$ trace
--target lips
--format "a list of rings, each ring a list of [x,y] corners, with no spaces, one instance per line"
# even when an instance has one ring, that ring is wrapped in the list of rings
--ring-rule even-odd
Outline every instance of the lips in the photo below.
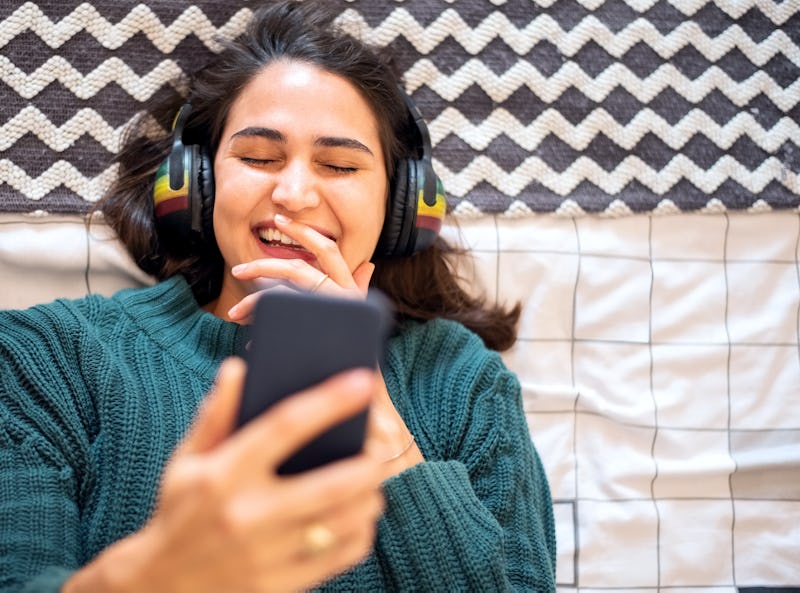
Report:
[[[274,227],[261,227],[253,230],[254,235],[258,241],[262,254],[266,257],[277,259],[300,259],[314,265],[316,261],[316,256],[305,248],[298,242]]]

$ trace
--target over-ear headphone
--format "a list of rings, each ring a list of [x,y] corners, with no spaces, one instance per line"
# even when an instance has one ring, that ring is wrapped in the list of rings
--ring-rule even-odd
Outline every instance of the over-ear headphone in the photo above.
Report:
[[[398,87],[414,124],[417,133],[421,154],[419,158],[401,159],[397,164],[392,182],[385,220],[375,253],[375,257],[403,257],[424,250],[432,246],[441,229],[446,209],[446,200],[441,180],[434,171],[431,160],[431,141],[427,126],[418,108],[402,87]]]
[[[184,129],[192,110],[190,102],[181,107],[173,122],[173,144],[170,154],[157,170],[153,193],[155,215],[159,236],[172,245],[194,246],[215,241],[212,220],[214,199],[213,161],[210,150],[205,144],[188,144],[184,142]],[[441,179],[435,174],[431,161],[431,144],[429,131],[419,110],[404,90],[400,89],[418,135],[421,156],[398,161],[392,181],[385,220],[374,256],[380,258],[408,256],[428,248],[433,244],[440,231],[446,208],[446,200]]]
[[[155,218],[160,237],[170,244],[189,251],[191,247],[206,243],[214,243],[213,223],[212,219],[214,196],[213,161],[208,147],[203,144],[185,144],[183,136],[185,127],[192,108],[191,103],[185,103],[176,115],[172,125],[173,142],[170,154],[157,170],[153,192]]]

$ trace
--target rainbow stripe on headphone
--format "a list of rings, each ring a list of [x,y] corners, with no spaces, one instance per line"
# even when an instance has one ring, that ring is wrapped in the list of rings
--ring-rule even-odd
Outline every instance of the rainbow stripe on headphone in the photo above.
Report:
[[[156,173],[153,194],[156,218],[160,218],[176,212],[188,212],[190,207],[189,200],[189,177],[191,166],[186,161],[186,150],[182,142],[183,128],[188,117],[192,110],[190,103],[185,103],[175,115],[172,122],[173,144],[169,157],[160,165]],[[176,187],[178,180],[181,180],[181,185]]]
[[[437,176],[436,181],[436,191],[435,202],[430,206],[424,199],[424,179],[420,180],[419,186],[417,212],[415,225],[418,230],[425,229],[437,234],[440,232],[446,212],[446,200],[441,180]]]
[[[185,211],[189,209],[188,199],[189,171],[184,168],[183,175],[183,182],[181,186],[174,190],[170,185],[169,160],[165,160],[157,170],[153,192],[155,211],[156,218],[159,218],[178,211]]]

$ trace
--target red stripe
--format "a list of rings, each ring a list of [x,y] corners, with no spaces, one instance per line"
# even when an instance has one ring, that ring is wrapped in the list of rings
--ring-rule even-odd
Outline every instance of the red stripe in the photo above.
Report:
[[[416,225],[419,228],[423,228],[428,229],[436,233],[439,233],[442,225],[442,219],[434,216],[429,216],[417,214]]]
[[[155,213],[156,217],[162,217],[180,210],[188,210],[188,196],[184,194],[184,195],[173,197],[175,198],[170,198],[161,202],[155,206]]]

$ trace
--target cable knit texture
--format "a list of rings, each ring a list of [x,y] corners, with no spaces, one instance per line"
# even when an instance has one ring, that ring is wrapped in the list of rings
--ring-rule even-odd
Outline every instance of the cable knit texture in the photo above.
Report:
[[[73,301],[60,301],[22,311],[0,311],[0,591],[56,592],[69,575],[113,542],[139,529],[152,511],[161,473],[173,448],[185,432],[222,359],[243,352],[247,330],[200,310],[182,278],[175,278],[152,287],[123,291],[110,298],[95,296]],[[389,393],[418,442],[426,461],[385,482],[387,506],[379,526],[375,551],[360,565],[323,586],[325,591],[555,591],[555,542],[551,498],[542,466],[532,445],[522,409],[517,378],[505,368],[499,355],[485,348],[479,338],[457,323],[440,320],[423,324],[409,323],[391,340],[382,369]]]

